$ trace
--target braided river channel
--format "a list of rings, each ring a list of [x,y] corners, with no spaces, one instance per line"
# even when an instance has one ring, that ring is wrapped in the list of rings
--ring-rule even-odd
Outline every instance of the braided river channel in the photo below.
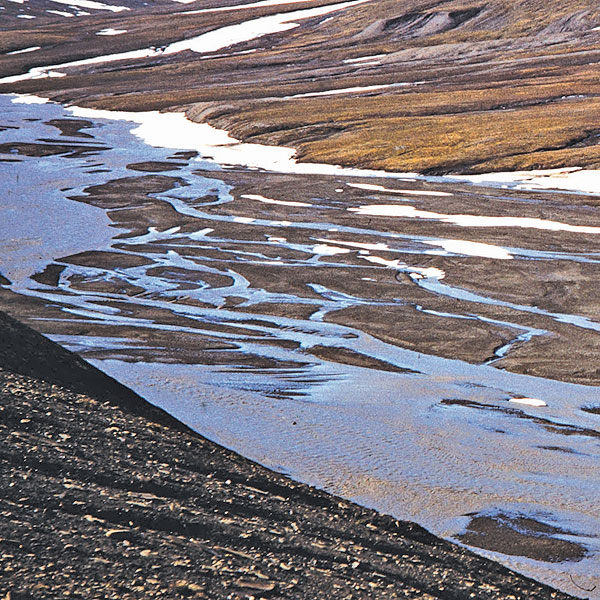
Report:
[[[531,189],[522,183],[488,185],[448,178],[371,172],[297,163],[264,146],[241,144],[208,126],[194,125],[179,114],[111,114],[69,108],[30,97],[0,96],[0,277],[4,309],[84,358],[209,438],[271,468],[383,512],[414,522],[531,576],[582,597],[599,598],[600,579],[600,395],[597,388],[600,315],[595,313],[600,275],[600,200],[592,194]]]

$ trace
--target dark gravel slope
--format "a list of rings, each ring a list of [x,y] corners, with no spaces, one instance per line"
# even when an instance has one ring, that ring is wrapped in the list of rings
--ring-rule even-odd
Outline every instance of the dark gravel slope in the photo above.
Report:
[[[73,355],[10,318],[0,315],[0,597],[5,598],[222,598],[524,598],[533,599],[569,597],[431,535],[418,526],[381,515],[280,476],[202,438]]]

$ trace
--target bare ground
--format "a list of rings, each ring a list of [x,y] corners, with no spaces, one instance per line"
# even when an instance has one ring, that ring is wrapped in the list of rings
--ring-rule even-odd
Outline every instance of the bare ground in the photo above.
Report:
[[[432,535],[417,525],[385,516],[278,475],[204,439],[75,356],[7,316],[0,314],[0,479],[3,492],[0,502],[0,594],[11,600],[41,598],[295,598],[518,598],[537,599],[569,597]]]

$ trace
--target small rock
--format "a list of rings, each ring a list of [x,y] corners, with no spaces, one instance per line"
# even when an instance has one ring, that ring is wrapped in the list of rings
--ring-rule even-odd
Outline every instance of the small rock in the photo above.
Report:
[[[265,581],[242,579],[240,579],[235,582],[235,585],[242,588],[255,590],[260,591],[272,591],[275,587],[275,583],[270,581]]]
[[[105,534],[106,537],[119,541],[126,540],[131,537],[131,531],[127,529],[109,529]]]

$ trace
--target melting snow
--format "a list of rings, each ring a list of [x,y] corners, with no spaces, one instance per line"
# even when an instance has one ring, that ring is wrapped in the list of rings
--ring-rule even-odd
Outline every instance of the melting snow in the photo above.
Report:
[[[347,59],[344,60],[343,63],[348,64],[356,63],[360,63],[365,61],[369,61],[382,58],[388,56],[385,54],[378,54],[376,55],[372,55],[359,57],[355,58]]]
[[[456,254],[504,260],[509,260],[513,258],[512,254],[503,248],[489,244],[476,242],[459,240],[433,240],[431,241],[424,241],[423,243],[434,246],[438,246],[451,253]]]
[[[25,94],[15,97],[12,101],[13,103],[26,104],[44,104],[49,102],[49,99],[32,95]]]
[[[7,53],[7,55],[13,55],[27,53],[35,51],[40,49],[42,48],[38,46],[34,46],[34,47],[25,48],[20,50],[14,51]]]
[[[240,196],[242,198],[260,201],[260,202],[268,204],[272,204],[295,207],[308,207],[313,205],[304,202],[288,201],[276,200],[267,198],[260,195],[250,194],[245,194]]]
[[[351,93],[358,93],[374,91],[388,88],[408,86],[417,84],[403,82],[401,83],[397,83],[376,85],[357,87],[342,88],[323,91],[298,94],[284,97],[281,99],[286,99],[305,98],[323,96],[337,95]]]
[[[346,254],[350,252],[350,250],[346,248],[343,248],[332,246],[325,244],[322,244],[314,246],[313,251],[316,254],[324,256],[331,256],[339,254]]]
[[[97,32],[96,35],[109,36],[111,36],[123,34],[127,32],[127,30],[122,30],[110,28],[106,28]]]
[[[450,179],[457,181],[467,181],[472,183],[498,185],[504,184],[515,189],[540,190],[564,190],[600,194],[600,170],[592,170],[573,167],[571,168],[525,171],[492,173],[469,176],[454,176]]]
[[[366,205],[355,208],[349,208],[348,210],[360,215],[425,219],[435,220],[464,227],[513,227],[537,229],[551,231],[561,231],[581,233],[600,234],[600,227],[564,224],[560,222],[528,217],[513,217],[483,216],[460,214],[446,214],[420,210],[408,205]]]
[[[534,398],[524,397],[514,397],[508,400],[511,402],[530,406],[537,407],[544,407],[548,404],[542,400]]]
[[[118,12],[130,10],[129,8],[122,6],[117,6],[109,5],[99,2],[92,0],[50,0],[53,2],[70,6],[74,6],[84,8],[100,10],[107,10],[113,12]]]
[[[395,189],[386,188],[383,186],[374,184],[356,183],[346,183],[346,185],[350,187],[372,191],[378,191],[397,194],[401,194],[427,196],[437,196],[441,197],[446,196],[452,196],[452,193],[436,191],[417,190]]]

